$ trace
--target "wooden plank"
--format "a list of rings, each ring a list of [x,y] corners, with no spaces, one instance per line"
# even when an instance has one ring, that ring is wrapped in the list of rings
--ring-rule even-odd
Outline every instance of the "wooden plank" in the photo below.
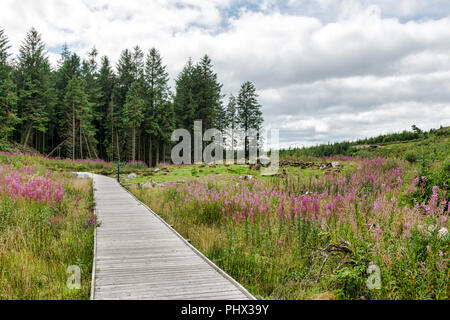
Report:
[[[195,249],[158,216],[119,185],[114,179],[98,175],[81,173],[81,175],[92,177],[94,184],[94,196],[96,204],[96,213],[101,226],[96,228],[93,278],[92,282],[91,299],[156,299],[167,300],[180,299],[184,300],[201,299],[211,299],[215,300],[230,299],[237,299],[241,300],[256,299],[233,279]]]

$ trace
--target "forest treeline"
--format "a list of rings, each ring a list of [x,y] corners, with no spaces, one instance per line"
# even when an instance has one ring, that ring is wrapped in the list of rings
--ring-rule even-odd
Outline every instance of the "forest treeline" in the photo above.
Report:
[[[203,129],[216,128],[222,131],[228,129],[261,130],[263,119],[254,84],[250,82],[243,83],[237,96],[229,95],[227,103],[223,101],[226,97],[222,92],[222,85],[218,81],[211,59],[206,55],[196,64],[190,58],[175,81],[174,92],[169,85],[169,76],[158,49],[152,48],[146,53],[138,46],[123,50],[115,67],[107,56],[100,57],[95,47],[83,58],[71,51],[66,45],[62,47],[61,56],[55,68],[51,66],[40,33],[34,28],[29,31],[22,43],[17,57],[11,58],[9,41],[4,30],[0,29],[0,149],[10,140],[35,149],[43,154],[75,159],[96,158],[112,161],[143,161],[152,166],[170,157],[171,135],[174,129],[183,128],[193,132],[195,120],[203,120]]]
[[[411,131],[405,130],[401,132],[379,135],[379,136],[355,140],[357,141],[346,141],[333,143],[323,144],[315,146],[298,148],[292,148],[280,150],[280,156],[283,157],[293,156],[298,157],[304,156],[319,157],[324,157],[338,155],[353,155],[358,150],[353,147],[360,145],[373,145],[414,140],[424,138],[426,138],[431,135],[441,136],[448,136],[449,132],[447,128],[431,129],[428,131],[423,131],[414,124]]]

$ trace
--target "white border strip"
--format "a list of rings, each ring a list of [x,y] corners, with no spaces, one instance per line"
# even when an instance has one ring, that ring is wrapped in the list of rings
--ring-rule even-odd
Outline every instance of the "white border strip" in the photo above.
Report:
[[[94,246],[93,251],[94,249],[93,258],[92,270],[91,285],[90,296],[90,300],[94,300],[95,292],[95,283],[96,265],[97,245],[97,225],[98,221],[97,220],[94,229]],[[96,217],[96,220],[98,219],[96,206],[96,202],[95,191],[96,191],[95,186],[95,180],[93,174],[92,175],[92,183],[93,191],[94,205],[95,203],[94,209],[94,213]]]

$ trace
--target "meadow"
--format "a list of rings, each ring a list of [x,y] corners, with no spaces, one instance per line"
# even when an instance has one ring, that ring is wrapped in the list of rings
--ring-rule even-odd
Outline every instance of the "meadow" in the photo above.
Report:
[[[204,175],[183,181],[171,182],[155,188],[144,188],[140,185],[130,187],[131,191],[167,221],[196,247],[259,298],[264,299],[448,299],[450,291],[448,202],[447,183],[440,186],[431,185],[431,195],[426,194],[431,181],[419,174],[420,168],[405,161],[375,157],[371,158],[338,157],[333,159],[343,164],[339,172],[306,170],[290,168],[285,175],[269,178],[237,176],[219,172],[212,174],[207,170]],[[380,289],[368,289],[367,281],[377,281],[366,272],[372,265],[379,269]],[[169,177],[177,169],[167,169]],[[445,175],[445,171],[436,170],[438,176]]]
[[[372,150],[362,150],[355,156],[314,157],[310,156],[283,156],[282,162],[286,163],[274,177],[261,176],[257,167],[241,165],[198,165],[182,166],[161,163],[155,168],[149,168],[142,162],[121,163],[121,182],[208,257],[260,299],[449,299],[450,267],[449,259],[450,243],[448,213],[450,173],[446,138],[426,145],[427,153],[420,154],[424,142],[397,142]],[[0,299],[88,299],[91,281],[94,228],[98,223],[93,212],[94,205],[91,180],[76,179],[70,172],[85,171],[116,177],[118,165],[101,160],[69,160],[32,154],[0,152]],[[69,290],[66,285],[67,267],[78,265],[82,270],[81,290]],[[333,161],[341,163],[338,168],[318,168]],[[298,167],[289,165],[298,161],[315,165]],[[407,155],[414,151],[414,158]]]
[[[46,160],[40,157],[28,155],[8,155],[2,154],[0,160],[0,300],[80,299],[89,299],[92,269],[94,229],[97,222],[93,213],[92,182],[86,179],[77,179],[68,173],[49,171]],[[70,275],[66,272],[69,266],[79,266],[81,273],[80,290],[70,290],[66,285]]]

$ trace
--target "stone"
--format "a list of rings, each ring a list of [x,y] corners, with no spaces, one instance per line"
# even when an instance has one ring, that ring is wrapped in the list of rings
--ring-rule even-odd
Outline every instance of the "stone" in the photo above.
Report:
[[[340,162],[332,162],[332,166],[333,168],[337,168],[340,167]]]
[[[132,173],[128,175],[128,178],[130,179],[134,179],[138,176],[136,174]]]
[[[265,156],[260,156],[258,159],[259,164],[260,164],[265,167],[270,165],[271,159],[269,157]]]
[[[443,238],[447,236],[448,234],[448,230],[444,227],[442,227],[438,232],[438,238]]]

